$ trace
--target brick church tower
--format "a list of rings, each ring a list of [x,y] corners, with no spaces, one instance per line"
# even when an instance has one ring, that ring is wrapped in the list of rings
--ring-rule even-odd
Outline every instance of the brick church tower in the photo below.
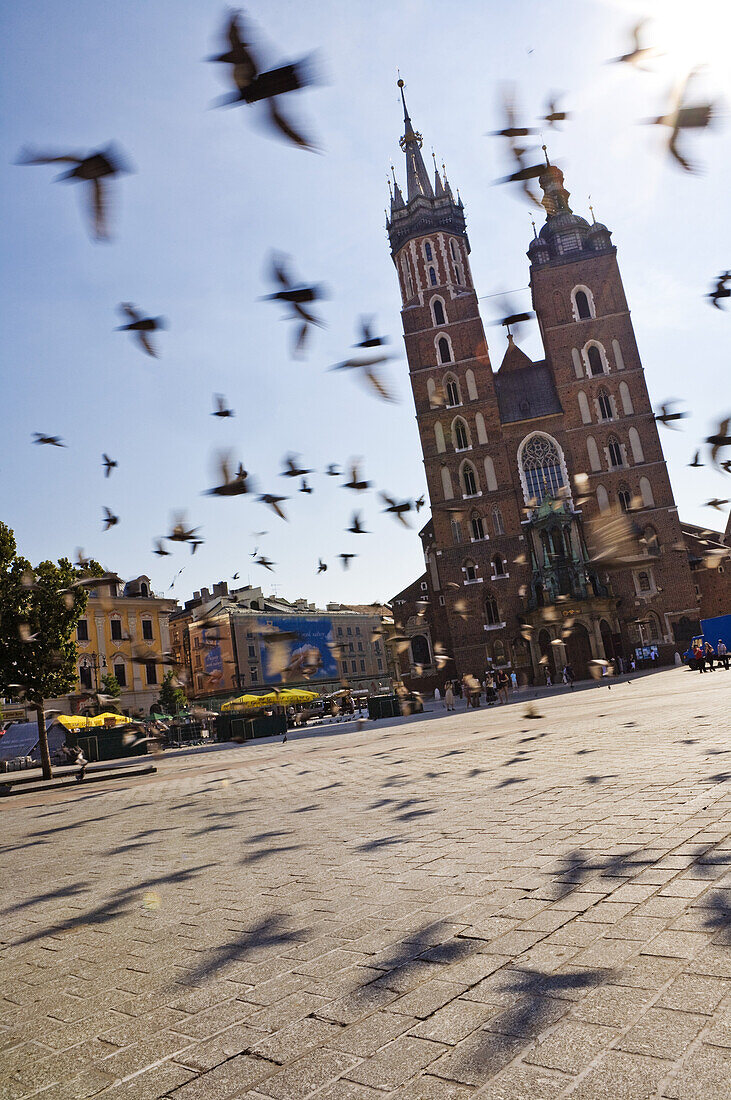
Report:
[[[546,358],[533,363],[510,337],[499,370],[493,372],[470,270],[464,207],[435,166],[433,183],[421,156],[422,136],[413,129],[400,81],[405,131],[400,143],[406,159],[406,198],[394,178],[388,232],[401,292],[404,337],[433,518],[422,532],[427,574],[420,587],[430,606],[427,674],[437,672],[432,649],[438,639],[454,657],[457,672],[482,676],[488,667],[511,666],[530,682],[543,678],[546,666],[555,674],[567,660],[581,678],[593,658],[629,657],[637,645],[657,645],[661,658],[669,661],[697,624],[697,601],[675,506],[609,230],[572,213],[561,170],[548,162],[539,180],[547,220],[528,249],[533,300]],[[394,611],[406,631],[425,633],[423,614],[404,622],[396,597]]]

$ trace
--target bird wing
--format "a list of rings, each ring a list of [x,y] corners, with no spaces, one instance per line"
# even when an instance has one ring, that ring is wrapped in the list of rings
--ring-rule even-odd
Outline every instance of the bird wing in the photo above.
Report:
[[[141,314],[129,303],[122,303],[119,308],[130,320],[133,324],[137,322],[141,319]]]
[[[694,172],[695,170],[691,162],[684,158],[680,153],[677,146],[677,140],[680,132],[676,124],[672,132],[668,145],[669,152],[685,171]]]
[[[106,193],[102,179],[96,178],[90,181],[89,195],[90,207],[94,237],[99,240],[108,238],[108,230],[106,214]]]
[[[157,353],[152,345],[148,336],[145,332],[139,331],[136,334],[140,344],[147,354],[152,357],[156,358],[158,357]]]
[[[394,395],[385,387],[372,369],[367,369],[363,372],[365,377],[378,394],[383,400],[391,403],[395,403],[396,399]]]
[[[301,148],[316,151],[316,147],[300,132],[288,121],[279,109],[274,98],[267,100],[267,108],[270,120],[275,127],[291,142]]]
[[[306,345],[309,332],[309,322],[304,320],[298,328],[296,337],[294,342],[292,355],[295,357],[299,357],[304,352]]]
[[[55,155],[36,153],[30,150],[22,150],[18,157],[17,164],[22,165],[34,165],[54,163],[68,163],[81,164],[84,158],[80,155],[69,154],[63,155]]]

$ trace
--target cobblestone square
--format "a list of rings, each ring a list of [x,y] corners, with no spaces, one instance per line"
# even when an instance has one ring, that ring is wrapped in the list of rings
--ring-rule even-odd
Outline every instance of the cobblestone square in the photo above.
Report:
[[[158,758],[156,775],[10,797],[1,803],[3,868],[0,1028],[0,1097],[216,1100],[250,1098],[528,1098],[718,1100],[730,1095],[731,744],[728,733],[731,674],[704,676],[673,668],[635,681],[534,700],[537,717],[527,717],[527,697],[499,707],[291,735],[287,744],[265,742]]]

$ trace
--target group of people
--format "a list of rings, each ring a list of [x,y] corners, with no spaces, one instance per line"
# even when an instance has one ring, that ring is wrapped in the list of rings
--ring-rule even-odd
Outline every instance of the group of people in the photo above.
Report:
[[[700,673],[704,673],[707,671],[714,671],[714,659],[717,662],[716,667],[720,668],[722,665],[727,671],[729,668],[729,653],[726,644],[719,638],[715,652],[709,641],[702,644],[699,642],[694,646],[692,652]]]
[[[474,676],[466,673],[460,680],[450,680],[445,683],[443,699],[447,711],[455,711],[457,698],[465,698],[466,707],[479,707],[483,694],[488,707],[497,703],[508,703],[511,690],[517,690],[518,684],[516,672],[508,673],[506,669],[487,670],[483,682]],[[434,694],[435,702],[439,703],[442,699],[440,689],[436,688]]]

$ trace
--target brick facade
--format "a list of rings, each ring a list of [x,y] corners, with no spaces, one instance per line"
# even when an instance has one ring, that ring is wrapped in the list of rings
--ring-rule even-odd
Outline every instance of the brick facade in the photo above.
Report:
[[[668,662],[698,619],[698,601],[622,283],[609,229],[572,214],[561,171],[548,163],[540,181],[548,219],[529,247],[531,292],[546,359],[533,364],[512,339],[498,371],[493,371],[471,274],[463,205],[437,171],[433,183],[420,156],[421,140],[405,110],[405,134],[401,141],[407,160],[407,198],[395,184],[388,228],[402,299],[403,330],[432,513],[431,527],[423,531],[430,637],[451,648],[457,671],[483,675],[486,666],[510,665],[531,683],[570,661],[579,677],[588,674],[591,659],[627,656],[641,640],[658,645],[661,659]]]

